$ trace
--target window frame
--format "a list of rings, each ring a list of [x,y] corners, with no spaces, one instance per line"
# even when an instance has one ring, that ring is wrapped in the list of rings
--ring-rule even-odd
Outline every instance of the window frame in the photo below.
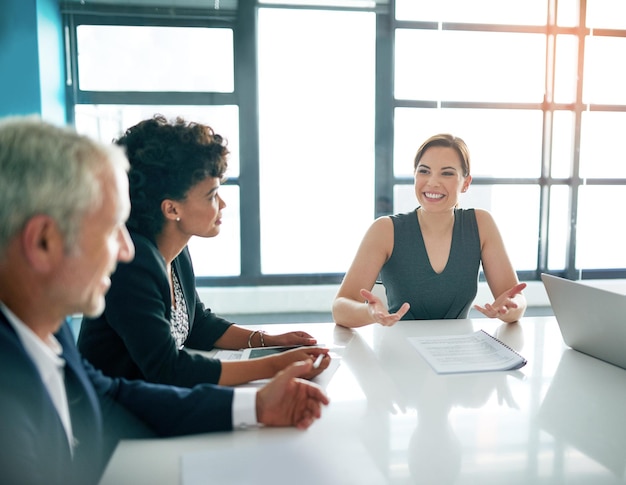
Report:
[[[396,20],[393,12],[395,1],[391,5],[390,17],[392,36],[395,29],[422,29],[477,32],[546,33],[546,90],[542,103],[510,103],[500,102],[492,103],[395,99],[391,90],[392,108],[463,109],[520,109],[541,110],[543,114],[543,128],[541,174],[538,178],[499,178],[473,177],[471,185],[538,185],[540,189],[540,210],[537,240],[537,266],[535,270],[517,271],[520,281],[540,281],[541,273],[550,273],[570,279],[607,279],[626,278],[626,268],[596,269],[592,268],[580,269],[576,268],[576,237],[579,188],[584,185],[626,185],[626,179],[584,179],[579,176],[582,113],[586,111],[626,112],[626,105],[583,104],[584,58],[586,37],[592,33],[596,36],[626,37],[626,30],[585,28],[586,10],[586,0],[580,0],[578,27],[558,27],[555,13],[558,0],[548,0],[547,24],[543,26],[532,26],[493,24],[469,24],[454,22],[432,22]],[[548,265],[548,248],[550,187],[564,185],[570,188],[568,243],[564,270],[551,270]],[[555,72],[556,38],[558,34],[576,35],[578,42],[578,80],[576,84],[576,97],[574,103],[557,103],[553,101]],[[550,171],[552,144],[553,113],[557,111],[568,111],[574,113],[574,144],[571,176],[566,178],[553,177]],[[394,177],[393,163],[380,169],[386,171],[383,175],[384,182],[376,196],[385,195],[391,185],[413,185],[413,177]],[[393,51],[392,47],[386,54],[392,59]],[[393,151],[390,146],[389,159],[393,161]],[[384,114],[393,120],[393,112]],[[481,271],[480,280],[485,280]],[[389,197],[393,202],[393,192]]]
[[[316,285],[340,283],[344,273],[265,275],[261,273],[261,257],[259,203],[259,147],[257,77],[257,16],[259,8],[302,8],[302,6],[260,5],[254,0],[239,0],[237,11],[204,9],[135,7],[91,4],[63,3],[61,9],[66,40],[66,93],[68,122],[74,123],[74,106],[78,104],[211,105],[237,105],[239,110],[240,156],[240,175],[227,180],[226,184],[239,186],[241,235],[240,276],[197,277],[198,286]],[[579,41],[579,59],[584,60],[585,38],[593,31],[593,35],[626,37],[626,30],[606,29],[591,29],[584,26],[586,1],[580,0],[579,27],[558,27],[555,16],[557,0],[549,0],[546,26],[441,23],[441,30],[539,33],[546,34],[546,94],[540,103],[486,103],[395,99],[394,94],[394,38],[396,29],[440,29],[437,22],[399,21],[395,19],[393,0],[388,4],[380,3],[373,7],[345,8],[341,10],[375,11],[376,15],[376,98],[374,195],[376,199],[389,199],[393,207],[395,185],[413,185],[412,177],[399,177],[394,175],[394,112],[395,108],[458,109],[525,109],[540,110],[543,114],[541,176],[526,178],[501,177],[497,178],[475,177],[472,183],[478,185],[534,185],[540,188],[540,212],[537,233],[537,266],[535,270],[517,272],[521,281],[539,281],[541,272],[549,272],[571,279],[599,279],[626,278],[626,268],[594,269],[577,269],[575,264],[576,244],[576,217],[578,210],[578,189],[583,185],[626,185],[626,179],[583,179],[578,175],[582,112],[588,111],[626,112],[626,106],[585,104],[582,100],[583,64],[579,61],[575,103],[557,103],[553,101],[556,40],[558,34],[576,35]],[[76,27],[83,25],[133,25],[195,27],[225,27],[233,30],[235,82],[233,93],[203,92],[98,92],[81,90],[78,82]],[[568,244],[564,270],[555,271],[548,268],[549,205],[551,187],[564,185],[570,189]],[[574,114],[572,176],[565,178],[555,178],[550,174],[553,114],[559,111],[568,111]],[[372,218],[386,214],[378,212]],[[346,260],[346,270],[351,262]]]

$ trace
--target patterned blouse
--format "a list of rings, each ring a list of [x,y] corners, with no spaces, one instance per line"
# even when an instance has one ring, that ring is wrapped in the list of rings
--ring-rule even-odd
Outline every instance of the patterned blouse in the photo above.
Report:
[[[172,336],[175,340],[179,351],[183,348],[189,333],[189,321],[186,303],[182,291],[178,278],[172,269],[172,279],[174,290],[174,304],[171,309],[171,318],[170,323]]]

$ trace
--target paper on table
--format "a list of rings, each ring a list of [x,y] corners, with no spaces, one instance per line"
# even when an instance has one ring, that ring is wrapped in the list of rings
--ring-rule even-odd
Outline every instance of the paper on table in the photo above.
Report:
[[[469,334],[420,337],[410,337],[409,341],[432,368],[439,374],[473,372],[498,371],[519,369],[527,363],[526,359],[496,338],[482,330]]]

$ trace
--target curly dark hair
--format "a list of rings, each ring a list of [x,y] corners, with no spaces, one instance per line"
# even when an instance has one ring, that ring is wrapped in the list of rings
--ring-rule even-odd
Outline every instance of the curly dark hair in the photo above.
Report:
[[[131,211],[127,224],[128,228],[153,239],[161,232],[165,220],[161,210],[161,204],[164,199],[184,200],[190,188],[208,177],[215,177],[223,179],[227,168],[227,157],[229,153],[226,141],[210,127],[199,123],[186,122],[181,116],[169,122],[163,115],[157,114],[153,118],[145,120],[130,128],[115,143],[125,148],[130,163],[129,180]]]

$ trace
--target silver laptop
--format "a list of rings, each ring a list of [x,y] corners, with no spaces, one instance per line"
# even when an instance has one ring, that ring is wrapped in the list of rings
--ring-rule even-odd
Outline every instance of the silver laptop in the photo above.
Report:
[[[542,273],[541,277],[546,290],[555,316],[559,325],[564,342],[571,348],[620,367],[626,368],[626,295],[621,294],[594,287],[583,283],[577,282]]]

